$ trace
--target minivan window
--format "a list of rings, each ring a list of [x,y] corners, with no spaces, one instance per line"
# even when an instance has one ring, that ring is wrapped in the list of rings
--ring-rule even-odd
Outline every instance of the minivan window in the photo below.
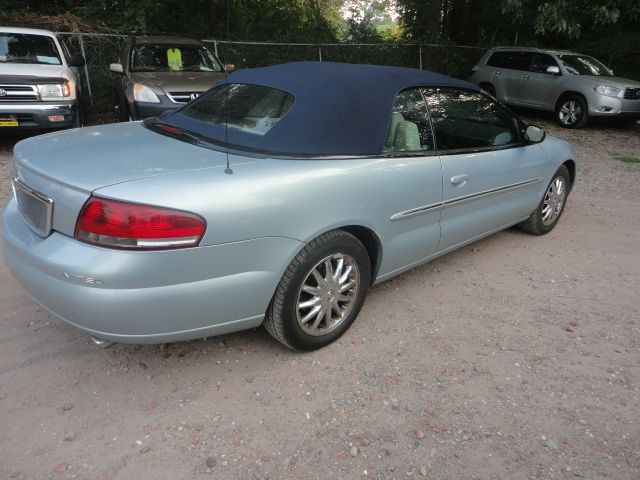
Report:
[[[61,60],[59,52],[53,38],[49,36],[33,34],[9,33],[0,33],[0,63],[46,64],[55,65],[61,65]]]
[[[395,152],[410,151],[433,150],[434,146],[432,132],[424,99],[419,89],[409,89],[399,93],[395,99],[383,152]]]
[[[558,55],[559,59],[568,73],[576,75],[610,76],[612,76],[611,72],[600,62],[594,58],[586,55],[566,54]]]
[[[533,55],[531,52],[509,51],[511,52],[507,52],[503,61],[502,68],[512,69],[517,70],[529,70],[529,69]]]
[[[519,136],[513,116],[506,110],[487,96],[479,92],[448,88],[426,88],[424,92],[436,138],[436,146],[438,150],[473,149],[506,145],[519,141]]]

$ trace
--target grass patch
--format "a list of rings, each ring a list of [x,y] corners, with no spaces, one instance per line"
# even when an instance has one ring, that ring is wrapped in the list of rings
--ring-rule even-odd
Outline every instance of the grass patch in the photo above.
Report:
[[[640,164],[640,158],[630,155],[619,154],[615,154],[614,157],[617,160],[621,161],[625,163],[634,164]]]

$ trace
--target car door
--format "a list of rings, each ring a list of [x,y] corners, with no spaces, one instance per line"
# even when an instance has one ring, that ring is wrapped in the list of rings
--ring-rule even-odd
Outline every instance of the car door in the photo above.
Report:
[[[425,88],[424,93],[431,117],[436,145],[443,167],[443,208],[441,218],[441,250],[453,247],[490,232],[496,231],[526,218],[537,206],[541,180],[539,172],[547,156],[538,145],[523,145],[519,123],[505,108],[483,93],[455,88]]]
[[[500,98],[508,103],[515,104],[523,104],[522,87],[523,78],[528,72],[533,54],[531,52],[515,51],[507,51],[503,60],[502,66],[499,70],[502,88],[504,93]]]
[[[553,105],[557,92],[558,85],[561,80],[562,75],[559,67],[554,58],[550,55],[542,53],[535,53],[532,60],[530,71],[524,74],[522,83],[520,96],[523,105],[538,108],[547,108]],[[547,73],[547,67],[556,67],[559,73]]]
[[[382,183],[385,187],[379,191],[370,207],[376,209],[386,223],[382,233],[385,243],[385,253],[381,270],[388,272],[400,269],[416,263],[439,250],[440,232],[440,214],[442,207],[442,171],[440,159],[435,149],[432,131],[423,95],[418,87],[400,92],[396,97],[382,154],[382,158],[374,170],[383,176]]]

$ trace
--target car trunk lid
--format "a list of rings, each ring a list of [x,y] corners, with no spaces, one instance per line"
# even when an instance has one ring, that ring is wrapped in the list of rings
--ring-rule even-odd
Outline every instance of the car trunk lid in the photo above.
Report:
[[[14,176],[25,186],[44,199],[52,200],[53,206],[53,216],[51,223],[53,229],[73,236],[78,213],[94,190],[116,184],[151,177],[202,169],[223,168],[226,164],[226,156],[224,152],[203,148],[156,133],[147,129],[140,123],[122,123],[97,127],[86,128],[39,136],[21,142],[16,145],[14,155]]]

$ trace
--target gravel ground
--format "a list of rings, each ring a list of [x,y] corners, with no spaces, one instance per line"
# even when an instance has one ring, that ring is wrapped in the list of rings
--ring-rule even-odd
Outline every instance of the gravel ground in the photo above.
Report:
[[[546,237],[531,237],[511,228],[373,288],[358,320],[339,342],[315,353],[295,354],[281,347],[259,329],[218,338],[158,346],[117,345],[105,351],[92,346],[85,335],[46,314],[23,292],[0,262],[0,477],[15,479],[396,479],[412,477],[435,479],[640,479],[640,258],[637,245],[640,228],[640,165],[620,162],[613,154],[640,155],[640,127],[616,128],[596,125],[581,131],[559,130],[543,116],[532,120],[578,148],[579,179],[558,227]],[[0,145],[0,201],[7,199],[11,140]]]

